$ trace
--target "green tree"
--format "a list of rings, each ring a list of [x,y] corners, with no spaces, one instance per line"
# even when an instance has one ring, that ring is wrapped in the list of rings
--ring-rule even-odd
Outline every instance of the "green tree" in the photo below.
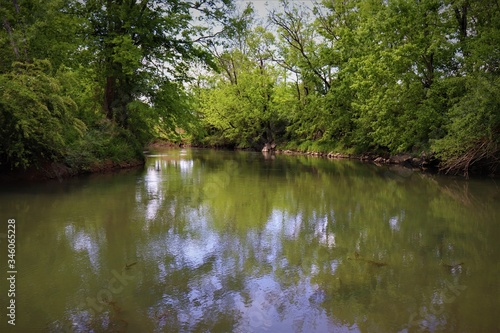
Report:
[[[182,102],[171,103],[184,95],[182,83],[188,79],[188,71],[192,62],[199,61],[212,64],[209,56],[195,41],[196,36],[207,32],[201,27],[193,25],[194,19],[210,19],[223,21],[225,12],[231,8],[230,0],[189,2],[179,1],[152,1],[92,0],[80,5],[80,13],[88,20],[86,46],[90,51],[98,77],[99,84],[102,88],[102,107],[107,118],[132,131],[143,130],[146,125],[153,135],[158,134],[154,129],[164,126],[171,129],[183,125],[182,120],[189,111]],[[153,119],[157,120],[152,124]]]
[[[224,79],[217,76],[204,91],[202,103],[205,123],[210,124],[211,134],[217,133],[223,145],[230,143],[247,147],[262,139],[261,129],[269,118],[278,119],[286,129],[273,136],[273,141],[290,142],[289,146],[305,150],[324,150],[338,149],[358,152],[435,154],[443,161],[443,167],[450,171],[466,173],[471,165],[489,166],[491,172],[498,164],[499,103],[497,95],[499,59],[497,48],[500,24],[499,6],[485,2],[472,2],[467,0],[367,1],[324,1],[311,9],[286,1],[281,2],[282,7],[270,13],[268,22],[275,28],[276,38],[253,38],[247,24],[224,36],[227,40],[225,53],[214,50]],[[264,72],[272,75],[265,94],[261,88]],[[271,96],[262,104],[261,96]]]
[[[289,75],[294,81],[294,89],[289,91],[296,97],[298,103],[291,113],[291,120],[288,129],[288,137],[302,149],[329,150],[346,144],[352,128],[352,111],[350,105],[351,93],[350,86],[346,84],[345,75],[341,70],[349,57],[348,53],[355,49],[354,45],[345,43],[344,38],[348,39],[349,35],[339,37],[345,33],[350,33],[354,25],[346,21],[354,21],[350,16],[357,16],[356,12],[351,10],[353,2],[325,2],[324,6],[317,5],[313,10],[313,18],[309,8],[294,5],[290,2],[283,1],[283,11],[275,11],[270,14],[270,20],[277,29],[280,38],[279,49],[274,60],[287,71]]]
[[[275,84],[278,78],[276,70],[260,55],[253,59],[236,50],[225,56],[236,65],[237,71],[231,71],[230,79],[223,77],[216,78],[214,86],[200,90],[199,97],[200,112],[203,124],[207,127],[213,144],[222,145],[238,146],[242,148],[249,147],[259,149],[266,143],[274,143],[284,128],[284,123],[279,111],[275,106],[274,102]],[[264,32],[261,27],[257,31]]]
[[[4,74],[0,74],[0,124],[2,124],[0,131],[0,161],[12,168],[24,168],[42,161],[60,158],[66,153],[66,145],[69,138],[82,135],[85,128],[85,124],[73,116],[77,107],[73,100],[61,94],[61,82],[51,74],[51,67],[49,61],[36,61],[32,64],[20,63],[15,63],[11,72]]]
[[[459,42],[459,52],[455,55],[454,60],[457,64],[457,76],[448,81],[447,87],[453,99],[448,114],[448,120],[445,125],[446,135],[433,142],[433,147],[444,162],[443,167],[447,172],[464,174],[468,176],[469,170],[476,168],[483,172],[494,173],[498,167],[500,156],[500,96],[498,92],[500,81],[500,54],[498,49],[500,26],[500,8],[493,3],[483,2],[464,1],[450,1],[450,6],[454,11],[455,35]]]
[[[29,62],[35,59],[46,59],[51,62],[53,71],[57,71],[62,64],[69,65],[76,65],[81,60],[79,54],[81,44],[80,28],[84,21],[74,13],[75,6],[72,0],[48,0],[43,2],[28,0],[14,0],[10,1],[4,1],[0,7],[0,18],[2,22],[2,29],[0,33],[0,44],[3,48],[0,52],[0,71],[6,72],[10,71],[12,62]]]
[[[280,109],[276,107],[274,96],[276,87],[280,79],[280,73],[272,62],[272,52],[274,45],[274,35],[261,26],[253,27],[253,10],[251,6],[247,6],[241,13],[236,15],[231,19],[232,25],[224,34],[220,43],[211,45],[211,51],[217,61],[220,74],[212,74],[202,88],[201,84],[197,92],[200,117],[208,135],[204,142],[212,145],[235,146],[242,148],[250,148],[261,149],[263,145],[275,143],[283,134],[285,127],[285,121]]]

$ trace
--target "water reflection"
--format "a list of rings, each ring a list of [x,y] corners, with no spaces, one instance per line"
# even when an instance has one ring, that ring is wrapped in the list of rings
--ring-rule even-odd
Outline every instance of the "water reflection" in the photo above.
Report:
[[[10,191],[0,197],[1,211],[16,211],[19,228],[19,253],[27,274],[20,277],[19,311],[26,315],[17,328],[21,333],[33,329],[55,332],[378,332],[460,331],[470,332],[499,330],[495,309],[500,308],[499,255],[499,207],[496,200],[499,190],[495,183],[481,180],[462,182],[449,178],[431,177],[398,169],[385,169],[351,162],[287,156],[266,159],[259,154],[188,150],[169,150],[150,157],[143,171],[119,175],[88,178]]]
[[[100,264],[99,245],[96,239],[84,231],[82,230],[77,231],[73,224],[67,224],[64,229],[64,235],[74,252],[85,255],[88,259],[90,263],[93,270],[96,271],[99,269]]]

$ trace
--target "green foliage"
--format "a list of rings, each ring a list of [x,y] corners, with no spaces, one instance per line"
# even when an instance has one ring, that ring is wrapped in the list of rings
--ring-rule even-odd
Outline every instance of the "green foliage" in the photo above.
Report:
[[[191,118],[184,101],[178,102],[178,98],[182,99],[186,96],[182,82],[189,80],[188,70],[194,61],[212,64],[208,53],[200,48],[192,39],[200,36],[204,29],[194,24],[196,12],[198,20],[213,19],[223,21],[225,12],[231,8],[229,1],[214,1],[195,3],[183,1],[165,1],[151,2],[91,0],[78,4],[78,13],[88,21],[84,28],[86,38],[84,46],[89,49],[94,60],[92,64],[97,74],[96,78],[103,89],[101,99],[106,116],[121,126],[139,134],[142,140],[146,135],[147,130],[152,137],[163,131],[173,133],[176,126],[182,123],[185,127]],[[154,117],[143,104],[145,101],[156,112]]]
[[[194,62],[214,67],[210,54],[201,48],[195,39],[204,40],[221,26],[213,23],[226,24],[227,12],[234,8],[229,0],[204,1],[196,3],[183,1],[154,1],[52,0],[42,1],[25,0],[6,2],[0,8],[0,111],[0,163],[11,168],[23,168],[50,160],[64,161],[68,164],[82,170],[101,160],[117,161],[137,158],[144,144],[157,137],[180,141],[189,132],[196,132],[197,119],[192,112],[192,100],[184,85],[190,80],[189,71]],[[111,121],[104,127],[104,117]]]
[[[67,165],[73,169],[82,172],[86,172],[91,171],[93,166],[98,164],[103,161],[108,160],[117,163],[124,161],[142,160],[142,153],[143,147],[129,131],[125,130],[106,120],[103,120],[87,131],[84,136],[70,143],[63,161]]]
[[[478,159],[499,160],[496,148],[498,141],[498,81],[500,58],[496,47],[500,33],[500,10],[498,6],[485,2],[430,0],[417,1],[398,0],[385,2],[373,1],[324,2],[315,6],[312,19],[307,8],[282,0],[282,8],[269,13],[269,21],[276,29],[278,38],[260,36],[247,24],[234,39],[235,50],[218,55],[222,73],[199,95],[203,118],[212,142],[242,146],[263,146],[261,126],[270,119],[276,120],[286,129],[273,137],[273,141],[286,142],[297,149],[323,151],[336,148],[344,151],[427,154],[434,154],[440,157],[446,166],[447,161],[468,160],[465,170]],[[264,74],[262,63],[267,73],[273,72],[265,106],[259,99],[263,91],[257,86]]]
[[[488,171],[494,172],[497,167],[496,161],[500,158],[500,76],[481,76],[460,80],[465,83],[465,92],[453,106],[449,113],[449,120],[445,127],[447,131],[446,136],[434,141],[433,147],[443,161],[446,161],[444,165],[448,172],[468,174],[469,168],[476,164],[481,165],[486,163]]]
[[[228,51],[218,57],[219,64],[223,69],[221,77],[206,83],[207,87],[198,89],[197,94],[199,115],[202,123],[208,133],[208,137],[204,139],[204,143],[212,145],[233,146],[240,148],[259,148],[266,143],[273,143],[284,133],[286,112],[277,102],[286,97],[276,89],[276,83],[279,79],[279,72],[269,62],[268,48],[264,46],[269,44],[274,39],[262,27],[258,27],[252,31],[247,31],[244,40],[248,44],[242,48],[252,50],[245,54],[238,49]]]
[[[2,21],[2,30],[0,30],[0,72],[9,72],[12,61],[23,62],[30,62],[34,59],[48,59],[56,70],[63,64],[70,65],[82,60],[80,55],[79,48],[81,44],[79,29],[83,23],[82,18],[74,15],[74,4],[72,0],[51,0],[41,1],[26,0],[22,1],[4,1],[0,7],[0,17]]]
[[[179,142],[188,138],[204,144],[260,149],[266,143],[294,146],[302,150],[374,151],[388,153],[435,154],[443,160],[445,166],[466,171],[479,160],[498,165],[499,95],[500,55],[498,51],[500,24],[500,9],[495,3],[445,0],[327,1],[315,4],[312,11],[300,4],[283,0],[280,9],[269,13],[268,26],[257,26],[251,4],[236,13],[230,0],[192,2],[186,1],[47,0],[43,1],[24,0],[5,3],[0,9],[0,52],[1,162],[11,168],[24,167],[45,159],[64,159],[64,155],[79,156],[71,149],[79,149],[92,158],[104,158],[100,147],[116,144],[118,153],[127,147],[121,140],[130,140],[130,147],[140,146],[158,137]],[[111,131],[100,126],[105,118],[120,128]],[[110,147],[102,151],[115,157],[119,154]],[[198,70],[198,81],[191,80],[193,69]],[[84,140],[85,127],[91,129]]]
[[[22,63],[15,63],[10,73],[0,75],[0,111],[0,121],[2,125],[0,131],[0,161],[12,168],[24,168],[43,160],[53,160],[61,157],[64,153],[68,138],[84,134],[85,128],[84,123],[72,116],[77,107],[73,100],[61,94],[61,83],[50,74],[51,68],[49,61],[36,61],[32,64]]]

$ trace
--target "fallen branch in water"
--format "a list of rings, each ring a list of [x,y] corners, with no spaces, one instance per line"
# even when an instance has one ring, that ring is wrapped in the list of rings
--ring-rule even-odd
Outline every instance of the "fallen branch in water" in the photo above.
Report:
[[[440,168],[443,171],[447,174],[455,174],[453,175],[461,174],[468,179],[469,176],[469,171],[474,167],[486,169],[490,174],[495,174],[500,162],[500,146],[498,145],[498,141],[490,138],[482,138],[469,147],[463,154],[450,159],[443,163]]]
[[[131,268],[133,266],[137,264],[137,262],[134,262],[130,264],[125,264],[125,269],[127,269],[127,270]]]
[[[365,262],[373,265],[379,267],[387,266],[388,264],[388,263],[376,261],[371,260],[361,257],[359,253],[357,252],[355,252],[354,256],[356,257],[352,258],[349,257],[346,259],[351,260],[356,260]]]

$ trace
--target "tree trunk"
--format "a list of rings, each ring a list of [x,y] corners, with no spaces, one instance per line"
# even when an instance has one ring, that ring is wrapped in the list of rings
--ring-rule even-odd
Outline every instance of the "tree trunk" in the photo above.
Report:
[[[6,17],[4,17],[3,20],[3,25],[7,32],[11,43],[14,54],[15,54],[16,60],[19,60],[19,50],[14,38],[12,31],[12,29]]]
[[[115,83],[116,81],[114,77],[110,76],[106,77],[106,82],[104,94],[104,103],[103,108],[107,118],[111,120],[113,119],[113,103],[115,95],[114,91],[115,89]]]

